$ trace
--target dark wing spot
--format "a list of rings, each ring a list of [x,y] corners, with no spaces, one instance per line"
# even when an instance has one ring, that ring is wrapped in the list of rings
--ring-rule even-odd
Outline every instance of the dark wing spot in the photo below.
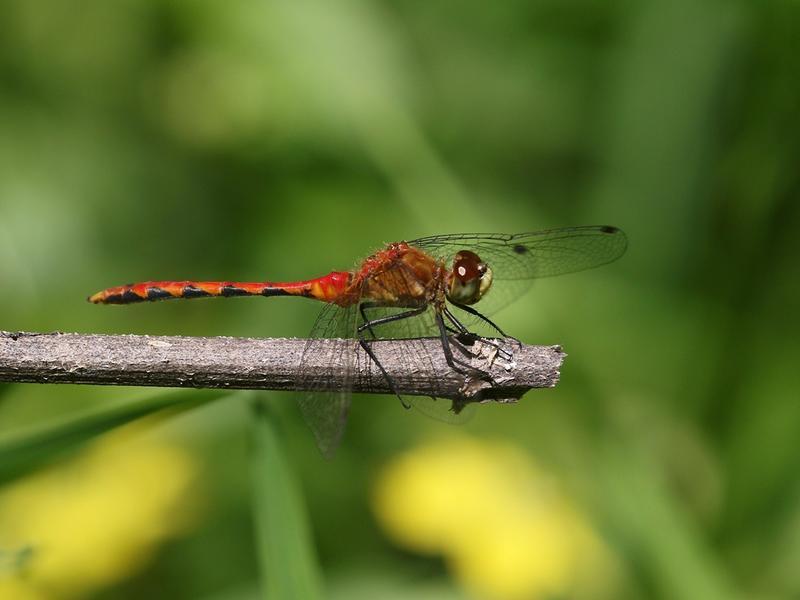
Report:
[[[616,233],[620,230],[616,227],[612,226],[602,226],[600,230],[604,233],[611,234]]]
[[[206,291],[191,285],[186,285],[181,291],[181,296],[185,298],[189,298],[208,297],[212,295]]]
[[[249,292],[241,288],[234,286],[223,286],[221,289],[221,296],[225,297],[244,296],[249,295]]]
[[[524,254],[528,252],[529,250],[527,247],[521,244],[517,244],[513,246],[513,248],[514,252],[518,254]]]
[[[157,287],[148,287],[146,291],[147,299],[150,300],[156,300],[168,298],[173,297],[170,293],[161,288]]]

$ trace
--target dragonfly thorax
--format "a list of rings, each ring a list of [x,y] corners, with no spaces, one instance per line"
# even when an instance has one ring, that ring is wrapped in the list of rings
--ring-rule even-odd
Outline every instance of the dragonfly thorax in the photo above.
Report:
[[[491,268],[474,253],[463,249],[455,255],[453,263],[447,296],[454,303],[470,305],[476,303],[491,287],[493,274]]]

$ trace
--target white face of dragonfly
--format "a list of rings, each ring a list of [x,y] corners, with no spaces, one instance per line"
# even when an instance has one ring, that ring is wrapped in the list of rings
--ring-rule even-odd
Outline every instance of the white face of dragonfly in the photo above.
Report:
[[[492,282],[492,270],[474,252],[464,250],[457,253],[454,258],[453,267],[450,277],[450,283],[447,296],[453,303],[469,305],[475,303],[490,289]]]

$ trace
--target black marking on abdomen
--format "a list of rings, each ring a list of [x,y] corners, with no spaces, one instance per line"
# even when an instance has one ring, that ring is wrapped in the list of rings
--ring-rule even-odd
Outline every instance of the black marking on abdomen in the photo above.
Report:
[[[147,299],[152,301],[174,297],[170,293],[159,287],[148,287],[146,290]]]
[[[286,296],[295,295],[281,288],[272,288],[266,287],[261,293],[261,295],[266,297],[279,296]]]
[[[122,296],[119,294],[114,294],[105,297],[102,301],[102,303],[111,304],[123,304]]]
[[[251,295],[250,292],[238,287],[229,285],[227,286],[222,286],[220,291],[220,295],[224,297],[229,297],[244,296]]]
[[[186,285],[181,291],[181,296],[185,298],[191,298],[208,297],[212,295],[206,291],[191,285]]]
[[[125,290],[119,297],[119,303],[127,303],[140,302],[145,300],[147,298],[143,298],[131,290]]]

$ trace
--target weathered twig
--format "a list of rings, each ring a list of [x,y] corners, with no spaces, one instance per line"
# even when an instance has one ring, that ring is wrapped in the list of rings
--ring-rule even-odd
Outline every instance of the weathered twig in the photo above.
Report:
[[[0,332],[0,382],[93,384],[176,387],[287,390],[300,391],[309,387],[309,380],[300,374],[300,361],[308,340],[216,337],[177,337],[130,335],[95,335],[52,333],[47,334]],[[373,351],[392,379],[398,392],[404,395],[429,395],[466,401],[514,401],[531,388],[552,387],[558,382],[559,370],[565,355],[558,346],[529,346],[506,340],[476,341],[469,349],[475,356],[462,354],[459,358],[490,374],[492,382],[467,374],[459,374],[446,364],[439,339],[372,341]],[[306,354],[304,369],[311,368],[315,376],[313,385],[318,387],[321,379],[329,389],[339,389],[344,384],[348,352],[356,352],[356,375],[350,382],[355,392],[389,393],[387,382],[376,366],[353,340],[316,340],[314,350]],[[343,352],[331,350],[337,345],[347,344]]]

